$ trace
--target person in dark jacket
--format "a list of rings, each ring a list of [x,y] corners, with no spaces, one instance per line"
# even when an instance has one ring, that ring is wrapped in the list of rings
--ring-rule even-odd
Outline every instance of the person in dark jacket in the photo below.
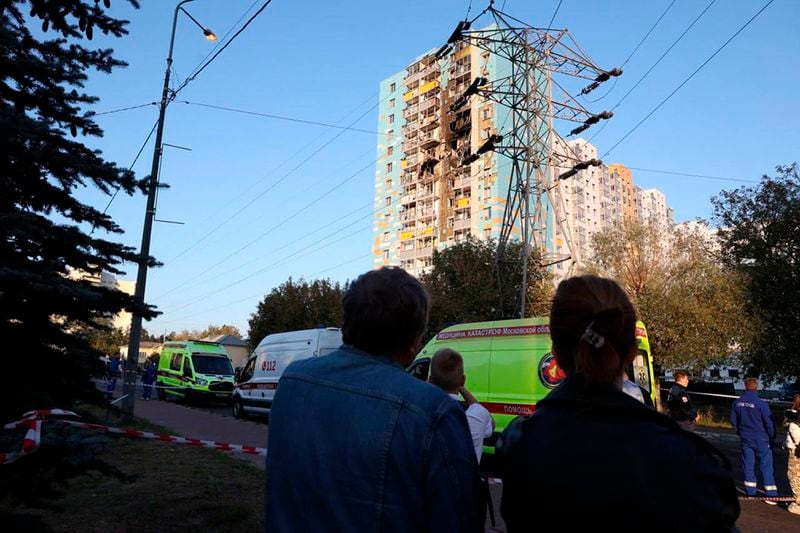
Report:
[[[152,394],[153,386],[157,378],[157,359],[153,357],[148,358],[142,375],[143,393],[143,400],[151,400]]]
[[[333,353],[292,363],[285,371],[278,385],[270,417],[267,467],[266,530],[275,533],[332,531],[351,532],[466,532],[482,530],[476,497],[481,487],[478,465],[464,410],[440,388],[415,378],[404,370],[418,352],[428,317],[429,299],[421,283],[400,268],[387,267],[360,275],[349,287],[343,299],[343,346]]]
[[[510,533],[535,530],[592,531],[631,529],[642,531],[731,531],[739,514],[737,494],[726,457],[699,436],[681,429],[676,423],[622,392],[622,373],[636,355],[635,314],[629,299],[614,281],[591,276],[584,276],[561,281],[554,298],[550,316],[550,332],[553,352],[566,377],[562,384],[537,404],[536,412],[530,417],[516,419],[503,434],[499,448],[503,485],[501,512]]]
[[[755,470],[756,456],[760,464],[766,496],[777,496],[777,488],[774,474],[772,444],[776,434],[776,427],[768,404],[758,396],[758,380],[752,377],[745,380],[746,392],[733,403],[731,410],[731,422],[740,438],[745,489],[748,495],[754,496],[757,492],[757,480]],[[776,503],[767,501],[770,505]]]
[[[679,424],[683,429],[691,431],[695,430],[695,423],[698,417],[697,411],[692,401],[687,392],[689,382],[688,373],[681,371],[674,372],[675,383],[668,393],[667,404],[671,418]]]

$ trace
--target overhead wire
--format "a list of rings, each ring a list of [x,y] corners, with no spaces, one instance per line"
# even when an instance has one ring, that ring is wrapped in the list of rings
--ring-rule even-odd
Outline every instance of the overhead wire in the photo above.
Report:
[[[322,132],[300,148],[294,152],[272,169],[272,174],[258,179],[242,190],[223,205],[218,206],[218,211],[223,211],[243,197],[247,196],[256,186],[267,178],[271,176],[286,165],[297,156],[312,146],[327,134]],[[362,101],[344,115],[338,122],[342,122],[354,113],[358,111],[362,106],[370,102],[375,97],[372,95]],[[168,248],[172,248],[171,244]]]
[[[142,144],[133,160],[129,166],[128,171],[132,170],[142,153],[144,149],[147,145],[155,130],[158,123],[157,119],[151,128],[150,131]],[[106,206],[103,210],[103,214],[105,214],[115,199],[121,187],[117,186]]]
[[[756,180],[751,180],[739,178],[724,177],[699,174],[682,172],[670,171],[635,167],[624,165],[629,169],[644,172],[679,176],[723,181],[747,183],[760,183]]]
[[[245,22],[243,26],[232,35],[229,40],[222,45],[214,54],[190,75],[183,82],[172,94],[172,99],[190,83],[196,79],[228,46],[234,42],[239,35],[268,7],[272,0],[266,0],[262,6]]]
[[[639,128],[645,122],[654,114],[682,88],[723,50],[762,13],[776,0],[769,0],[743,25],[714,52],[670,93],[663,99],[646,115],[632,128],[624,135],[609,149],[605,153],[601,158],[602,159],[609,154]]]
[[[156,102],[149,102],[138,105],[131,106],[95,113],[90,112],[87,116],[92,117],[96,117],[100,116],[113,114],[125,111],[138,109],[159,104]]]
[[[621,69],[625,67],[663,19],[675,4],[677,0],[672,0],[658,18],[655,22],[640,40],[625,60],[619,67]],[[611,86],[607,92],[598,98],[592,100],[586,99],[584,100],[588,103],[595,103],[607,97],[615,88],[619,80],[619,76],[616,76]]]
[[[716,0],[711,0],[706,6],[684,30],[678,37],[662,54],[650,67],[610,110],[615,111],[624,101],[644,80],[660,63],[696,24],[714,4]],[[589,143],[600,134],[610,122],[606,121],[599,130],[596,131],[589,139]],[[619,79],[615,77],[615,82]]]
[[[345,126],[341,126],[334,124],[287,116],[241,109],[218,105],[184,100],[180,100],[175,103],[180,103],[228,112],[273,119],[286,121],[303,124],[326,127],[335,129],[380,135],[390,135],[387,133],[374,130],[370,130]]]
[[[559,1],[551,17],[550,21],[547,26],[547,29],[551,29],[554,21],[559,11],[562,4],[563,0],[559,0]]]
[[[296,165],[289,171],[264,190],[252,198],[245,204],[224,220],[218,224],[199,239],[169,260],[169,262],[175,261],[196,247],[202,242],[265,195],[293,174],[347,131],[346,129],[339,132]],[[384,99],[375,104],[368,109],[351,122],[347,127],[351,127],[373,110],[385,99]]]
[[[374,168],[375,163],[380,159],[376,159],[339,182],[324,193],[272,226],[244,245],[240,247],[233,252],[224,256],[221,260],[206,268],[188,280],[184,281],[184,285],[200,277],[220,265],[228,261],[252,246],[269,234],[302,214],[308,209],[312,207],[357,177],[366,170]]]

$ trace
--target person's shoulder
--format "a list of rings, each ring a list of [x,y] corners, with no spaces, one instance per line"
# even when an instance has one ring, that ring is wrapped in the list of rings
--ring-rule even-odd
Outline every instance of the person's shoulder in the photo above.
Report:
[[[479,403],[475,403],[468,406],[466,410],[466,415],[477,417],[483,419],[487,419],[491,417],[491,415],[487,408]]]

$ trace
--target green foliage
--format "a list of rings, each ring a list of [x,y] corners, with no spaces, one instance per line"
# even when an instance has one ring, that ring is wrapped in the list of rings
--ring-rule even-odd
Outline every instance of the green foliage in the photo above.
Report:
[[[167,334],[167,339],[172,340],[194,340],[212,337],[226,334],[234,336],[241,339],[242,335],[236,326],[228,325],[223,325],[219,326],[215,325],[209,325],[205,330],[182,330],[178,332],[173,331]]]
[[[140,260],[134,249],[102,238],[100,233],[115,234],[123,232],[109,216],[78,200],[75,191],[94,186],[106,194],[117,188],[132,195],[139,185],[132,173],[102,159],[101,154],[73,139],[78,133],[95,138],[103,134],[84,107],[94,104],[98,99],[81,91],[90,69],[105,73],[124,64],[113,58],[111,49],[86,49],[82,39],[92,39],[95,30],[118,37],[124,35],[126,22],[109,17],[101,3],[75,0],[56,2],[9,0],[0,6],[0,118],[3,150],[0,159],[0,297],[0,335],[4,340],[4,387],[0,388],[0,421],[12,419],[30,408],[67,407],[76,399],[99,400],[99,396],[90,375],[102,372],[98,353],[79,332],[104,327],[104,318],[124,310],[141,312],[146,319],[156,315],[150,307],[138,306],[132,297],[120,291],[103,288],[68,273],[75,271],[97,276],[102,271],[120,274],[120,264]],[[91,225],[95,233],[84,231]]]
[[[119,352],[121,346],[126,345],[128,341],[128,334],[125,330],[117,328],[118,329],[95,329],[90,332],[88,336],[89,343],[94,349],[110,356]],[[143,334],[143,340],[145,340]]]
[[[275,288],[261,301],[249,320],[248,338],[252,349],[266,336],[273,333],[314,328],[323,325],[330,327],[340,327],[342,323],[342,298],[346,287],[327,279],[308,281],[302,279],[295,281],[289,278],[286,282]]]
[[[628,294],[636,308],[638,316],[646,324],[655,361],[662,367],[700,369],[749,343],[757,326],[746,310],[746,294],[739,274],[720,263],[713,253],[714,245],[700,233],[674,231],[664,234],[652,225],[645,225],[635,221],[628,221],[622,226],[605,230],[594,235],[594,259],[588,270],[614,278]]]
[[[748,296],[749,309],[760,318],[762,327],[746,355],[747,361],[763,372],[765,376],[800,376],[800,358],[797,353],[800,342],[800,181],[797,163],[776,168],[777,175],[773,177],[765,175],[759,184],[722,192],[712,200],[715,219],[722,229],[719,233],[724,261],[743,275]]]
[[[519,318],[519,297],[522,278],[521,243],[510,242],[499,265],[500,281],[498,283],[498,269],[496,261],[496,244],[493,240],[481,241],[472,238],[434,253],[432,270],[420,277],[432,298],[432,308],[427,334],[432,335],[452,324],[457,323]],[[553,290],[553,286],[549,275],[540,265],[538,255],[530,258],[528,271],[527,316],[540,316],[548,313]]]

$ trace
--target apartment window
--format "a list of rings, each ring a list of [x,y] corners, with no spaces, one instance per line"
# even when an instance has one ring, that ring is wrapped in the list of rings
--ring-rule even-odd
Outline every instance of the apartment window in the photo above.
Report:
[[[389,250],[384,250],[383,253],[383,259],[384,261],[388,261],[389,259]]]
[[[392,200],[391,201],[391,196],[387,196],[386,198],[385,196],[385,206],[391,206]]]
[[[492,216],[492,209],[491,207],[487,207],[486,209],[485,207],[485,220],[490,220]]]
[[[390,86],[390,92],[395,92],[396,90],[396,83],[391,83]]]
[[[384,232],[383,235],[383,242],[388,242],[390,238],[390,233],[388,232]]]
[[[392,162],[388,162],[386,166],[386,171],[387,173],[391,173],[393,168],[393,164]]]
[[[386,179],[385,184],[386,189],[389,190],[392,188],[392,180],[390,179]]]
[[[389,108],[394,108],[396,100],[393,98],[389,100]]]
[[[393,154],[393,146],[389,146],[387,149],[387,157],[391,157]]]
[[[395,120],[395,116],[394,114],[390,114],[388,118],[388,122],[391,126],[392,123],[393,125]]]

